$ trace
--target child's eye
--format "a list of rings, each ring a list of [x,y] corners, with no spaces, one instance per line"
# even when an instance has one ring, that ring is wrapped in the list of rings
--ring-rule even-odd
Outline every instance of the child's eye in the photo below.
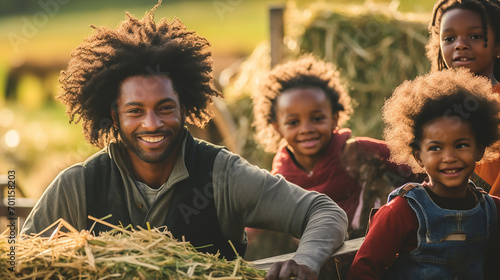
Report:
[[[475,40],[480,39],[484,38],[483,37],[483,36],[479,34],[475,34],[470,37]]]
[[[313,121],[318,122],[319,122],[325,119],[325,117],[323,116],[316,116],[318,117],[313,117]]]
[[[431,146],[427,149],[430,151],[440,151],[441,149],[441,147],[437,146]]]
[[[446,36],[448,37],[445,37],[444,36],[443,41],[449,43],[454,42],[455,38],[450,36]]]
[[[286,120],[285,125],[289,126],[293,126],[298,125],[298,121],[294,120],[290,120],[292,121],[287,121]]]
[[[465,148],[469,147],[469,144],[465,143],[461,143],[457,145],[457,147],[458,149]]]

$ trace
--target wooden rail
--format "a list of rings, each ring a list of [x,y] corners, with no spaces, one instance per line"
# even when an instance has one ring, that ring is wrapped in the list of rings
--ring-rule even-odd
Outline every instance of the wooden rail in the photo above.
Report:
[[[318,279],[325,280],[327,279],[332,280],[342,280],[347,279],[347,274],[357,251],[365,238],[356,238],[358,239],[347,240],[326,262],[323,266]],[[253,266],[259,269],[267,270],[275,263],[292,259],[295,253],[290,253],[282,255],[258,260],[251,262]]]
[[[10,197],[5,195],[6,193],[8,194],[9,181],[7,175],[0,175],[0,217],[10,218],[14,217],[19,218],[19,222],[18,227],[22,227],[22,224],[27,217],[30,213],[35,203],[34,199],[24,197],[24,194],[21,189],[17,186],[15,188],[15,196]],[[6,229],[2,226],[0,229],[0,232]]]

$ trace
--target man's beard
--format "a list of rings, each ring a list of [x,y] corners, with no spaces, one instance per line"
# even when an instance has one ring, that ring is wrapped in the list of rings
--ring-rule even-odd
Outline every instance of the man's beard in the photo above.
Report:
[[[184,126],[184,122],[181,123],[181,129],[177,135],[173,138],[171,142],[162,153],[157,156],[151,156],[141,148],[137,141],[139,140],[131,141],[134,139],[138,139],[135,133],[132,135],[132,139],[123,134],[122,130],[118,127],[119,134],[126,148],[133,152],[138,157],[143,161],[150,164],[162,162],[168,158],[174,150],[178,148],[184,137],[186,129]],[[160,130],[150,133],[141,133],[141,135],[154,134],[162,134],[166,137],[170,137],[175,134],[171,130]]]

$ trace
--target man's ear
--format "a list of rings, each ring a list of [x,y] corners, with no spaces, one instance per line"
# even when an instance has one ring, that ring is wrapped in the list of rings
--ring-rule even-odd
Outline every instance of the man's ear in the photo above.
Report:
[[[187,117],[186,113],[187,115],[187,111],[184,105],[181,105],[181,115],[182,123],[185,123]]]
[[[413,149],[413,156],[416,161],[420,167],[424,168],[424,165],[422,159],[421,161],[421,157],[420,150],[418,149]]]
[[[111,111],[111,115],[113,123],[113,126],[116,128],[120,127],[119,126],[118,115],[116,111],[112,109]]]

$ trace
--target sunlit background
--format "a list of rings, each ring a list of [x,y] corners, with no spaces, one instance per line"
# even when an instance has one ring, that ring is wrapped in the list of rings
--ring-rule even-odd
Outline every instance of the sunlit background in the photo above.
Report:
[[[18,187],[25,196],[37,199],[57,174],[65,168],[86,158],[98,150],[83,141],[80,124],[70,125],[61,103],[53,98],[57,95],[59,73],[69,61],[71,51],[92,31],[90,24],[114,27],[125,17],[125,10],[139,18],[156,4],[157,0],[15,0],[0,0],[0,175],[15,169]],[[307,48],[333,61],[335,53],[318,44],[315,38],[328,35],[311,35],[308,39],[296,40],[316,17],[323,18],[316,24],[325,30],[329,28],[335,9],[323,8],[339,1],[330,1],[199,0],[164,0],[155,17],[180,18],[189,29],[196,31],[211,42],[214,58],[214,73],[221,90],[227,97],[218,103],[219,122],[230,121],[227,125],[216,124],[207,129],[227,129],[231,132],[197,132],[201,137],[219,141],[249,159],[253,163],[269,168],[271,155],[266,154],[253,144],[251,126],[251,103],[248,97],[249,86],[257,70],[269,68],[269,8],[276,6],[286,7],[285,22],[285,37],[283,42],[290,57]],[[374,13],[414,13],[419,15],[419,35],[414,37],[423,45],[426,38],[425,22],[429,17],[434,1],[354,1],[340,1],[358,7],[374,7]],[[370,121],[363,119],[357,125],[355,117],[350,124],[356,133],[380,138],[377,113],[373,117],[375,126],[367,128],[361,127]],[[369,48],[350,46],[347,39],[344,47],[357,51],[357,55],[362,56]],[[423,64],[428,59],[420,52],[410,59]],[[381,27],[384,20],[371,19]],[[346,73],[353,72],[347,67],[339,67]],[[351,84],[353,88],[362,88],[362,85]],[[405,56],[405,50],[394,55]],[[427,71],[423,65],[417,72]],[[362,104],[363,97],[357,96],[357,100]],[[373,80],[375,86],[381,81]],[[380,106],[373,111],[380,112]],[[408,72],[410,77],[417,74]],[[353,9],[352,16],[358,13]],[[388,69],[394,65],[385,65]]]

